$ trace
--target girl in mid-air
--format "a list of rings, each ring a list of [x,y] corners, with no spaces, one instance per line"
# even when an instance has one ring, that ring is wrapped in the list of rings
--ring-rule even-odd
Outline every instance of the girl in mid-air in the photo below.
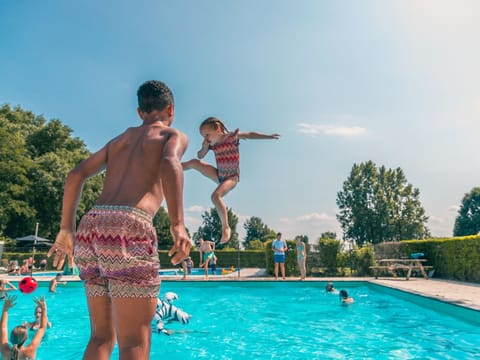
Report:
[[[280,135],[276,133],[269,135],[253,132],[239,132],[238,129],[230,133],[224,124],[217,118],[213,117],[209,117],[201,123],[199,130],[204,139],[201,148],[197,153],[198,159],[193,159],[183,163],[182,164],[184,170],[195,169],[218,184],[211,197],[212,201],[216,208],[220,218],[222,226],[222,234],[220,243],[224,244],[229,241],[231,234],[231,230],[228,223],[228,214],[226,206],[222,198],[231,190],[236,186],[239,181],[240,172],[239,165],[239,139],[279,139]],[[217,167],[200,160],[205,157],[209,150],[213,150],[215,156]]]

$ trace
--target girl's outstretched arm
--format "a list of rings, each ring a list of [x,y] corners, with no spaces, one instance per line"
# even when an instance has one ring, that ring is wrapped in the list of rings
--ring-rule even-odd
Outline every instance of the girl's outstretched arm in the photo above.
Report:
[[[265,134],[254,132],[239,132],[238,134],[238,138],[241,139],[278,139],[280,138],[280,134],[276,133],[272,134]]]

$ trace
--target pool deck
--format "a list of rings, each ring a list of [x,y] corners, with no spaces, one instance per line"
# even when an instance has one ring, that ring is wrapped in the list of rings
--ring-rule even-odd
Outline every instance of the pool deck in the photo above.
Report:
[[[363,281],[399,290],[475,310],[480,312],[480,284],[437,279],[411,278],[408,281],[403,278],[380,278],[376,279],[372,277],[310,277],[305,280],[307,282],[332,282],[336,283],[336,288],[340,287],[338,283],[344,282]],[[252,268],[246,268],[240,270],[240,276],[235,272],[224,275],[209,275],[208,281],[283,281],[289,282],[294,281],[299,282],[299,277],[289,277],[284,280],[275,280],[274,278],[267,276],[264,269]],[[24,276],[9,276],[5,274],[0,274],[0,279],[6,279],[10,281],[19,281]],[[184,281],[181,276],[162,276],[162,280],[171,281]],[[79,276],[68,276],[66,275],[62,277],[62,281],[80,281]],[[206,281],[203,276],[188,276],[186,281]],[[51,280],[54,276],[36,276],[37,281],[42,282]]]

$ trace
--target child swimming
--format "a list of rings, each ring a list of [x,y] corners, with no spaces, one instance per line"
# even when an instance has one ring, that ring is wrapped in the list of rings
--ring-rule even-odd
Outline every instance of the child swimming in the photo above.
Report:
[[[201,123],[199,130],[204,139],[201,148],[197,153],[198,159],[193,159],[183,163],[182,164],[184,170],[195,169],[218,184],[211,196],[212,201],[216,208],[220,218],[222,226],[222,234],[220,242],[222,245],[229,241],[231,234],[231,230],[228,223],[228,213],[223,197],[235,187],[239,181],[240,172],[239,165],[239,139],[279,139],[280,135],[276,133],[270,135],[253,132],[239,132],[238,129],[232,132],[228,131],[225,125],[217,117],[209,117]],[[215,156],[217,167],[200,160],[205,157],[209,150],[213,150]]]

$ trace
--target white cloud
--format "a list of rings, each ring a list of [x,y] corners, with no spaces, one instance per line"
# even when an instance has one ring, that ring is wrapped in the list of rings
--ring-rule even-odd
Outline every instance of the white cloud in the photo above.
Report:
[[[362,127],[356,126],[344,126],[322,125],[318,124],[299,123],[297,126],[298,132],[314,136],[319,135],[337,136],[348,137],[353,137],[362,136],[367,134],[367,129]]]
[[[268,224],[270,227],[282,233],[285,239],[292,239],[298,235],[307,235],[311,244],[315,243],[322,233],[329,231],[335,232],[337,234],[337,238],[342,238],[342,232],[335,216],[327,213],[318,213],[314,212],[290,218],[286,218],[286,217],[279,219],[277,223]]]
[[[441,224],[445,223],[445,219],[441,217],[435,216],[429,216],[428,222],[431,224]]]
[[[209,210],[200,205],[193,205],[184,210],[187,212],[202,213]]]
[[[310,213],[296,218],[297,221],[308,222],[318,222],[335,220],[335,217],[327,214],[325,213]]]
[[[460,210],[460,206],[458,205],[452,205],[448,207],[448,211],[451,212],[458,212]]]

